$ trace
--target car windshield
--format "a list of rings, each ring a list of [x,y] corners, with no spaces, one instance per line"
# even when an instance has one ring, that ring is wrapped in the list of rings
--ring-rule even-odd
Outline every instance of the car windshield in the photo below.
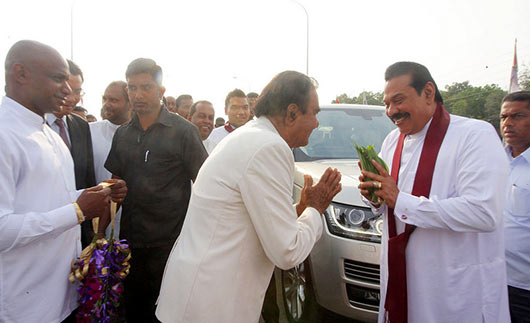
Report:
[[[319,123],[319,127],[313,131],[306,146],[294,149],[295,161],[309,161],[323,159],[359,159],[354,144],[364,146],[373,145],[375,150],[379,153],[383,141],[386,135],[396,127],[385,114],[385,110],[381,109],[354,107],[339,107],[335,108],[322,109],[317,116]]]

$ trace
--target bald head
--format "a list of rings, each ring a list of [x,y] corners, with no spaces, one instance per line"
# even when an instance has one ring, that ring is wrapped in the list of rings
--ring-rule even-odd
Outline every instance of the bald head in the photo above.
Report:
[[[32,111],[42,116],[48,112],[57,112],[64,103],[66,96],[71,92],[67,82],[69,74],[67,62],[56,50],[49,46],[35,41],[27,40],[23,40],[14,44],[8,52],[5,62],[6,95],[20,104]]]

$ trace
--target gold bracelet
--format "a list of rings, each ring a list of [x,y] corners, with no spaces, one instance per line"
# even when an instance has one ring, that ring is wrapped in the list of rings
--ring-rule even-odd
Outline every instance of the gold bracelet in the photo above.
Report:
[[[85,221],[85,217],[83,212],[80,208],[77,202],[73,202],[72,204],[73,204],[75,209],[78,220],[79,225],[80,224]]]

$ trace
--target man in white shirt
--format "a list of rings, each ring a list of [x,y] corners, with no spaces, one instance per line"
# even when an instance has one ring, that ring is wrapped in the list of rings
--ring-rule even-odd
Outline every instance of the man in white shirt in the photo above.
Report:
[[[67,277],[71,269],[71,263],[81,252],[79,223],[102,214],[108,209],[111,189],[98,186],[76,193],[73,161],[68,149],[59,136],[46,125],[44,118],[45,113],[59,111],[71,89],[67,82],[69,75],[67,63],[55,49],[34,41],[23,40],[13,44],[6,57],[6,94],[0,107],[0,139],[3,149],[0,158],[0,322],[62,322],[77,306],[76,284],[69,284]],[[124,181],[116,181],[113,197],[119,203],[124,196]]]
[[[506,145],[505,149],[510,163],[510,174],[508,184],[508,190],[505,203],[504,214],[506,260],[511,323],[530,322],[530,181],[530,91],[519,91],[507,95],[503,100],[500,115],[500,129]]]
[[[195,102],[191,107],[188,117],[188,120],[192,123],[198,128],[201,138],[203,144],[209,155],[215,146],[215,144],[208,137],[213,129],[213,124],[215,115],[215,111],[212,104],[208,101],[203,100]]]
[[[264,100],[257,105],[257,120],[224,140],[202,166],[194,186],[185,222],[179,239],[174,246],[166,267],[156,314],[162,322],[196,322],[243,323],[258,322],[265,293],[275,266],[285,269],[291,268],[305,260],[322,232],[322,215],[333,198],[340,190],[340,174],[337,170],[327,169],[319,183],[313,187],[311,177],[307,175],[300,203],[293,207],[292,199],[294,160],[291,148],[307,145],[311,131],[319,125],[315,115],[319,112],[318,97],[311,79],[301,73],[288,71],[277,75],[264,90]]]
[[[443,100],[429,71],[422,65],[410,62],[399,62],[388,67],[385,76],[384,100],[388,117],[399,127],[388,135],[382,146],[381,156],[390,169],[391,175],[373,161],[381,175],[362,170],[360,189],[365,198],[369,198],[369,188],[377,188],[376,194],[384,201],[384,205],[372,204],[375,212],[385,212],[381,262],[381,298],[379,322],[509,322],[503,238],[502,215],[508,172],[508,167],[501,143],[493,127],[485,122],[448,114],[442,105]]]
[[[110,150],[114,133],[119,126],[129,121],[131,117],[131,109],[128,96],[126,91],[127,83],[124,81],[113,81],[107,87],[102,98],[103,108],[104,112],[107,119],[89,124],[93,147],[95,176],[98,183],[106,179],[111,178],[112,175],[104,166],[106,160]],[[118,239],[121,216],[121,207],[116,214],[114,230],[114,237]],[[106,231],[106,236],[110,238],[110,233],[111,227],[109,226]]]
[[[230,133],[234,131],[234,130],[248,122],[249,116],[249,105],[246,96],[244,92],[238,89],[233,89],[227,96],[225,100],[225,112],[228,117],[228,122],[223,126],[214,129],[210,134],[209,139],[216,145],[222,140]]]

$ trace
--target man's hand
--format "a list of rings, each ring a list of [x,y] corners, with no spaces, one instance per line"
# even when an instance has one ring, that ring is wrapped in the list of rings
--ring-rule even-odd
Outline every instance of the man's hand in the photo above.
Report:
[[[96,186],[84,190],[76,201],[83,212],[86,220],[98,217],[106,211],[109,205],[110,199],[111,199],[110,195],[111,191],[110,188],[102,188],[102,186]]]
[[[112,184],[114,185],[110,186],[111,194],[112,201],[113,201],[119,204],[122,203],[125,198],[127,194],[128,188],[127,190],[126,182],[122,179],[115,176],[112,177],[114,178],[104,181],[110,183],[114,183]]]
[[[309,175],[304,175],[304,186],[302,190],[300,201],[297,207],[297,212],[299,216],[306,207],[312,207],[319,211],[322,215],[327,208],[337,193],[341,191],[342,187],[340,183],[341,175],[337,169],[327,168],[317,184],[313,186],[313,178]]]
[[[383,166],[382,166],[372,159],[372,163],[376,168],[380,174],[376,174],[368,171],[362,170],[359,177],[360,183],[358,187],[362,195],[370,201],[371,199],[369,188],[376,188],[375,195],[379,197],[384,200],[388,207],[393,208],[395,207],[396,202],[399,191],[396,184],[394,180],[388,173]],[[369,178],[369,181],[365,181]],[[359,165],[360,168],[360,162]]]

